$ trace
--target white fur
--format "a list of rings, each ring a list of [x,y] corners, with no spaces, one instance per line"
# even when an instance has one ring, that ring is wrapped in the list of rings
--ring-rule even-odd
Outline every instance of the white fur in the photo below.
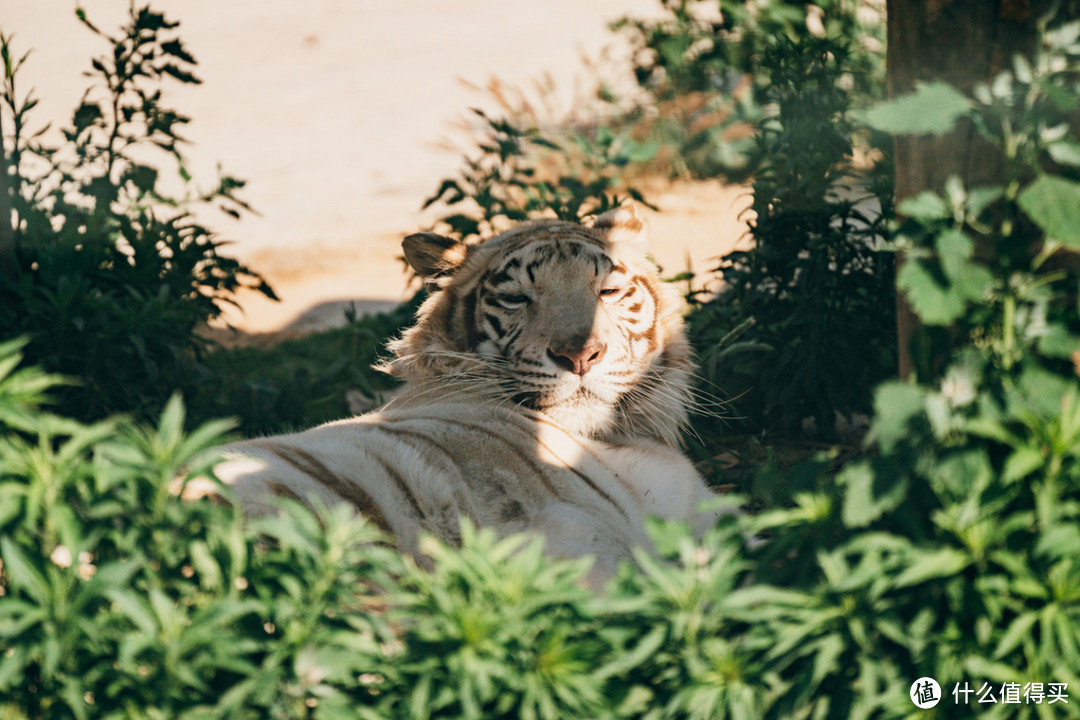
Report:
[[[224,448],[226,460],[215,469],[219,479],[231,486],[249,512],[260,515],[273,507],[274,482],[303,497],[317,496],[327,503],[350,501],[328,486],[326,473],[362,489],[377,505],[402,550],[417,554],[419,534],[427,531],[455,542],[459,515],[503,535],[530,530],[546,536],[548,553],[565,557],[592,555],[597,559],[588,578],[593,587],[603,582],[634,547],[650,547],[643,520],[648,514],[671,519],[691,519],[700,531],[712,524],[714,517],[696,512],[700,502],[711,496],[697,472],[682,454],[653,441],[615,445],[570,434],[542,414],[488,402],[464,401],[413,405],[406,400],[403,407],[330,423],[302,433],[240,443]],[[290,448],[299,448],[321,466],[314,474],[288,460]],[[400,489],[404,481],[415,502]],[[420,433],[432,441],[417,440]]]
[[[226,460],[215,469],[252,515],[271,511],[275,495],[350,504],[392,535],[403,550],[419,555],[419,535],[427,531],[453,543],[459,539],[461,515],[502,535],[532,530],[545,536],[549,554],[568,557],[590,555],[597,558],[588,579],[595,587],[638,547],[650,547],[643,525],[647,515],[690,521],[702,533],[716,518],[697,509],[712,494],[678,447],[679,431],[687,416],[692,363],[682,324],[678,291],[661,282],[645,253],[645,227],[632,209],[620,209],[599,217],[592,229],[556,222],[528,224],[473,247],[428,233],[407,237],[404,252],[436,290],[419,311],[417,324],[390,346],[397,356],[384,367],[406,381],[404,393],[382,410],[298,433],[238,443],[223,449]],[[501,313],[507,326],[517,322],[517,356],[503,357],[493,338],[470,347],[465,340],[476,332],[463,321],[476,288],[491,272],[516,263],[511,293],[529,294],[530,303]],[[548,349],[585,332],[605,343],[606,355],[584,376],[557,367]],[[541,370],[532,381],[540,390],[531,410],[513,399],[528,387],[514,362]],[[628,288],[609,299],[601,291],[614,286]],[[206,490],[190,485],[188,495]]]

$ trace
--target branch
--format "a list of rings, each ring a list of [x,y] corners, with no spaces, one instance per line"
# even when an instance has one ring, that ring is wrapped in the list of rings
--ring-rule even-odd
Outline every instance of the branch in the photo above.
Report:
[[[12,213],[11,192],[9,184],[8,164],[4,145],[3,116],[2,108],[0,108],[0,271],[9,274],[14,273],[16,252],[15,235],[12,223]]]

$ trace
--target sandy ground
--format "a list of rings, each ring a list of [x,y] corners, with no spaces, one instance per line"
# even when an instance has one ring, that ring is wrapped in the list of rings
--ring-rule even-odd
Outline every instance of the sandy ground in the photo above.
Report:
[[[458,169],[461,155],[445,148],[454,142],[454,127],[472,106],[497,111],[495,100],[475,89],[493,78],[527,89],[547,73],[557,89],[548,100],[562,110],[571,110],[594,82],[581,58],[624,57],[628,49],[607,28],[607,22],[624,15],[644,16],[656,12],[654,0],[312,0],[155,0],[154,7],[181,21],[181,38],[198,60],[203,85],[170,89],[165,99],[194,119],[186,133],[194,177],[205,186],[214,182],[217,165],[250,182],[243,196],[260,213],[235,222],[223,216],[204,219],[234,244],[229,251],[265,275],[282,298],[275,304],[252,294],[241,297],[242,313],[229,315],[232,324],[248,334],[305,331],[340,322],[350,301],[361,310],[386,308],[406,297],[406,276],[399,258],[401,237],[429,226],[436,214],[420,212],[421,202]],[[4,0],[0,15],[0,31],[14,35],[17,49],[34,49],[20,79],[23,92],[33,86],[41,103],[34,116],[37,123],[66,124],[86,84],[80,72],[107,46],[77,22],[71,0]],[[744,236],[745,224],[738,214],[750,202],[746,189],[710,183],[679,183],[648,195],[662,210],[649,216],[654,255],[670,274],[690,267],[702,273]],[[81,0],[90,18],[105,30],[122,23],[128,0]]]

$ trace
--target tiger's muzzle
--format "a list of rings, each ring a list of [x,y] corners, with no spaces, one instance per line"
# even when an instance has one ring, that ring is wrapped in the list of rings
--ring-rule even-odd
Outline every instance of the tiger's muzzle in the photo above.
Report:
[[[556,343],[547,350],[548,357],[561,369],[583,376],[602,359],[607,350],[607,345],[591,335],[584,339],[579,336],[566,342]]]

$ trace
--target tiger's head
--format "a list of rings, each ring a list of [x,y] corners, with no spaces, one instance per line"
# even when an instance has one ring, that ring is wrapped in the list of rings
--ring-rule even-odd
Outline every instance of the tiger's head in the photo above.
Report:
[[[675,447],[688,412],[693,365],[682,322],[682,298],[675,288],[661,281],[656,267],[647,256],[645,225],[631,204],[603,214],[589,227],[561,221],[532,221],[480,243],[466,244],[431,233],[410,234],[402,243],[407,260],[433,291],[418,311],[416,324],[389,345],[394,356],[383,368],[406,381],[460,382],[459,387],[480,390],[543,412],[571,432],[611,441],[647,437]]]

